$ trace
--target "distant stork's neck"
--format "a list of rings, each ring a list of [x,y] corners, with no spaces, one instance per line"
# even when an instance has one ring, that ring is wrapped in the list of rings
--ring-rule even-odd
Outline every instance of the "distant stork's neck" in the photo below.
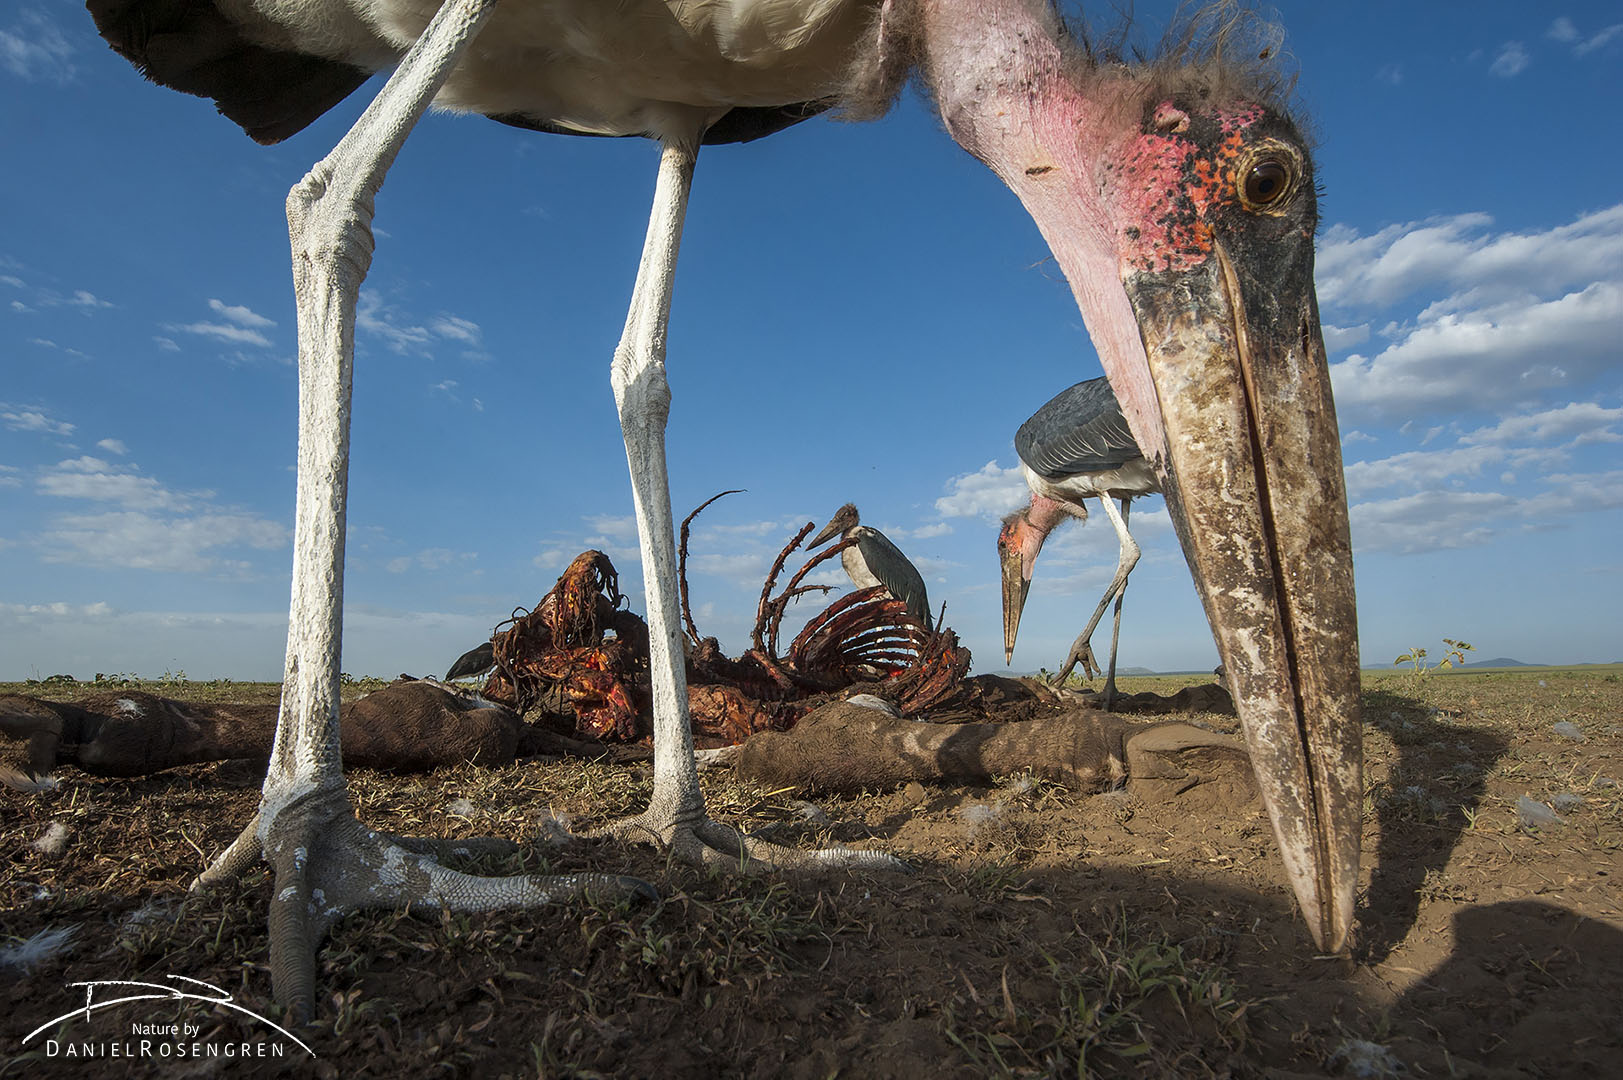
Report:
[[[1040,538],[1044,537],[1062,522],[1072,517],[1086,518],[1086,510],[1079,506],[1074,507],[1039,494],[1033,493],[1026,514],[1026,520]]]

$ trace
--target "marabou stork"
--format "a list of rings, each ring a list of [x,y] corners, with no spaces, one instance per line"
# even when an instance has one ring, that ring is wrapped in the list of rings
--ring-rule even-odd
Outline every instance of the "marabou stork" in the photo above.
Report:
[[[466,652],[457,658],[448,670],[444,678],[444,682],[451,682],[458,679],[475,677],[489,670],[495,663],[493,642],[487,641]]]
[[[859,590],[882,585],[892,597],[902,601],[916,621],[927,630],[932,627],[932,616],[925,584],[918,570],[902,551],[879,530],[861,524],[857,508],[851,503],[845,503],[822,530],[808,542],[807,549],[814,549],[835,537],[854,542],[841,553],[841,562],[849,578]]]
[[[287,197],[299,331],[300,423],[290,635],[278,733],[257,817],[204,876],[215,881],[265,858],[275,870],[270,929],[274,993],[302,1023],[314,1003],[314,948],[335,919],[361,906],[480,909],[528,905],[597,888],[625,892],[641,883],[591,876],[485,879],[453,874],[424,854],[432,845],[378,835],[355,820],[341,771],[337,719],[349,409],[357,292],[371,262],[374,196],[403,142],[430,103],[549,133],[650,136],[662,145],[652,210],[624,335],[610,366],[633,486],[647,594],[655,720],[654,788],[649,807],[622,834],[659,838],[677,858],[712,863],[825,857],[765,846],[709,821],[698,785],[687,719],[664,431],[670,397],[663,361],[674,265],[698,146],[762,136],[839,102],[855,116],[878,116],[915,74],[933,97],[949,135],[1009,186],[1029,211],[1066,277],[1137,442],[1159,477],[1219,646],[1290,880],[1317,946],[1330,953],[1346,947],[1357,877],[1362,789],[1354,590],[1337,431],[1313,286],[1314,172],[1306,146],[1238,19],[1210,19],[1211,32],[1176,38],[1159,60],[1133,65],[1071,36],[1047,0],[214,0],[88,0],[103,37],[153,81],[208,98],[259,142],[274,142],[298,131],[380,69],[394,72],[355,126]]]
[[[1104,691],[1104,708],[1109,709],[1116,694],[1114,680],[1122,603],[1128,577],[1141,554],[1126,525],[1131,498],[1161,492],[1160,481],[1140,451],[1105,377],[1076,383],[1048,401],[1018,428],[1014,444],[1031,497],[1028,506],[1005,519],[998,538],[1002,575],[1003,621],[1007,663],[1011,660],[1022,611],[1030,586],[1036,560],[1049,532],[1066,519],[1087,520],[1086,498],[1098,497],[1117,534],[1121,550],[1115,574],[1088,623],[1072,645],[1065,662],[1052,681],[1061,686],[1079,660],[1090,679],[1097,667],[1090,645],[1091,635],[1113,597],[1116,601],[1110,656]],[[1112,502],[1120,499],[1120,513]]]

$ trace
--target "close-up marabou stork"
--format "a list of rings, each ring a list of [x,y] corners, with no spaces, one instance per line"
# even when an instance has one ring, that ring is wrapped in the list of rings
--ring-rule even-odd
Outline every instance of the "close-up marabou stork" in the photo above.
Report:
[[[1061,686],[1079,661],[1090,679],[1097,667],[1090,644],[1091,635],[1112,599],[1116,601],[1110,655],[1103,694],[1104,707],[1109,710],[1116,692],[1114,680],[1122,607],[1128,577],[1141,554],[1126,525],[1132,498],[1161,492],[1159,478],[1143,457],[1106,379],[1098,378],[1074,384],[1048,401],[1020,426],[1014,439],[1021,471],[1031,495],[1028,505],[1005,519],[997,540],[1001,566],[1005,662],[1011,662],[1021,617],[1038,556],[1049,533],[1065,520],[1087,521],[1086,498],[1098,498],[1117,535],[1120,555],[1112,580],[1052,681]]]
[[[609,365],[632,478],[651,643],[656,765],[650,806],[617,834],[658,838],[678,859],[735,865],[742,859],[877,866],[883,854],[775,849],[710,821],[697,781],[688,722],[664,436],[669,400],[664,353],[675,260],[699,146],[762,137],[831,106],[875,118],[913,77],[930,93],[949,136],[992,170],[1025,206],[1066,277],[1135,441],[1157,474],[1222,657],[1290,882],[1317,948],[1333,954],[1346,948],[1358,872],[1361,790],[1358,657],[1348,521],[1336,424],[1314,290],[1315,175],[1305,141],[1252,49],[1225,35],[1236,19],[1213,19],[1213,34],[1176,39],[1158,60],[1127,64],[1068,30],[1046,0],[138,0],[88,0],[100,34],[150,80],[209,99],[261,143],[298,132],[379,70],[393,73],[354,126],[287,196],[299,341],[299,435],[292,605],[280,720],[258,814],[204,876],[215,881],[266,858],[275,873],[270,925],[274,995],[303,1023],[315,1003],[314,950],[335,919],[365,905],[490,911],[585,893],[643,890],[641,882],[598,875],[475,879],[440,867],[433,842],[378,835],[355,820],[341,767],[337,719],[352,368],[357,293],[372,261],[374,196],[408,135],[429,106],[481,114],[533,132],[650,137],[661,145],[653,206],[623,337]]]

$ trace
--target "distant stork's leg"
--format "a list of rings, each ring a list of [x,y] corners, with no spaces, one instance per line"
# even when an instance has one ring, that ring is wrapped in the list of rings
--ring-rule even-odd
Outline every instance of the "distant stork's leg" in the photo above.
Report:
[[[1126,584],[1125,578],[1115,600],[1113,618],[1112,640],[1105,685],[1103,693],[1103,707],[1105,711],[1111,711],[1117,690],[1114,681],[1116,671],[1119,634]],[[1125,497],[1121,501],[1122,528],[1125,533],[1130,508],[1130,499]]]
[[[810,851],[784,847],[746,836],[707,817],[695,763],[689,715],[677,587],[675,543],[664,438],[671,399],[664,358],[676,259],[703,126],[696,126],[687,135],[664,139],[649,225],[625,329],[612,363],[611,380],[621,421],[632,484],[645,586],[654,710],[654,784],[650,804],[642,814],[598,831],[630,840],[647,840],[668,847],[674,856],[688,863],[738,868],[754,861],[784,867],[837,866],[894,869],[904,865],[886,853],[841,848]]]
[[[1082,661],[1090,679],[1097,668],[1090,645],[1091,635],[1111,602],[1124,587],[1128,577],[1140,556],[1140,549],[1129,533],[1124,518],[1114,505],[1110,496],[1106,494],[1101,497],[1101,503],[1117,533],[1120,545],[1118,565],[1111,582],[1086,626],[1073,643],[1064,666],[1053,680],[1053,685],[1061,686],[1077,662]]]
[[[633,879],[592,874],[555,877],[476,878],[444,869],[433,855],[482,848],[479,842],[396,842],[361,825],[352,814],[341,766],[338,713],[349,423],[356,299],[374,251],[370,225],[375,193],[404,140],[495,3],[491,0],[448,0],[377,97],[337,147],[291,190],[287,203],[298,314],[300,392],[296,522],[290,627],[279,725],[259,811],[250,826],[197,881],[203,886],[245,869],[262,852],[275,873],[270,925],[273,991],[298,1024],[311,1018],[315,986],[314,949],[335,920],[350,910],[374,906],[473,911],[540,904],[593,891],[620,895],[649,888]]]

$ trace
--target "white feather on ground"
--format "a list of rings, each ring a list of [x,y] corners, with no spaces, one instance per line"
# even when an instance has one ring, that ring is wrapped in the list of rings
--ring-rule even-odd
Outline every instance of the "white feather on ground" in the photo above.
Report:
[[[23,975],[29,975],[35,967],[47,962],[68,949],[79,929],[77,925],[54,929],[41,930],[31,937],[16,944],[0,947],[0,970],[13,970]]]
[[[68,827],[57,821],[51,821],[44,834],[31,843],[34,849],[47,857],[54,858],[59,856],[65,851],[71,831]]]
[[[17,791],[25,793],[40,793],[55,790],[60,782],[53,776],[48,774],[37,778],[28,775],[12,767],[0,765],[0,784]]]

